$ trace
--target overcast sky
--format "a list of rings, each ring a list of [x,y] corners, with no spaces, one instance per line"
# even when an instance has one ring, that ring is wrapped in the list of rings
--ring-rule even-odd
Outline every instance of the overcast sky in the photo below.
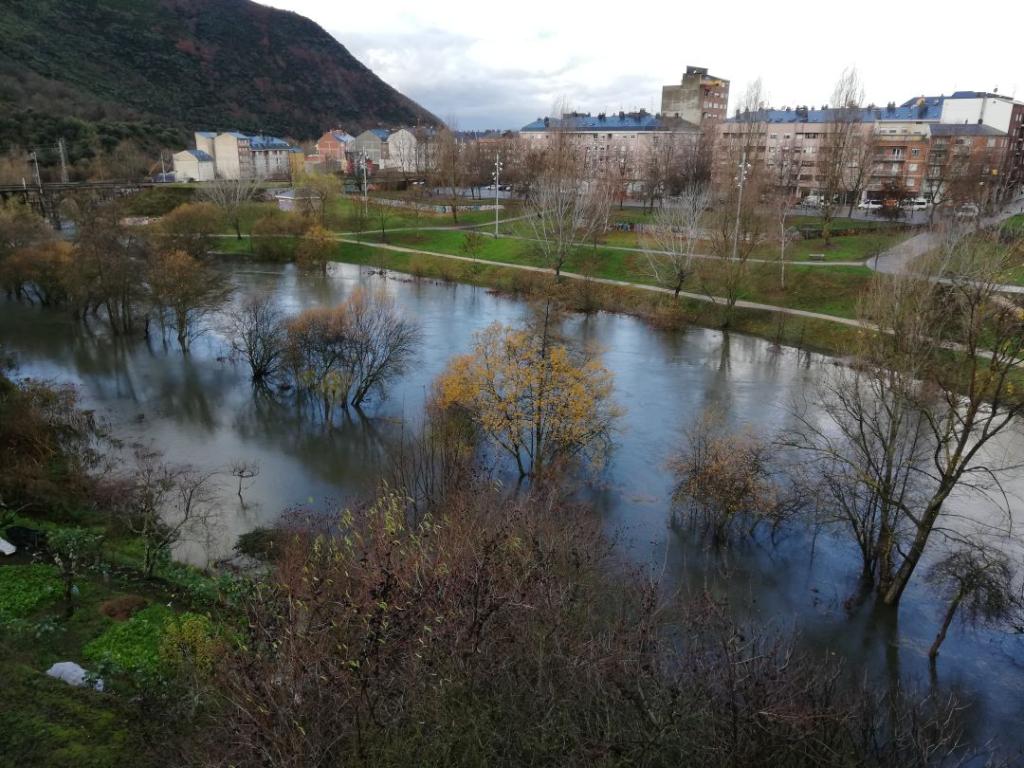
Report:
[[[981,0],[975,4],[937,0],[916,4],[871,0],[856,2],[767,3],[731,0],[715,2],[521,0],[499,3],[486,0],[395,0],[360,4],[316,0],[264,0],[264,4],[295,11],[319,23],[380,77],[443,119],[453,119],[461,129],[516,128],[548,112],[560,97],[582,111],[659,110],[661,85],[677,82],[686,65],[707,66],[712,74],[731,80],[730,106],[734,109],[748,82],[760,76],[772,107],[826,104],[843,68],[856,65],[866,89],[866,101],[880,104],[961,90],[992,90],[1024,98],[1024,63],[1020,40],[1024,7],[1022,0]]]

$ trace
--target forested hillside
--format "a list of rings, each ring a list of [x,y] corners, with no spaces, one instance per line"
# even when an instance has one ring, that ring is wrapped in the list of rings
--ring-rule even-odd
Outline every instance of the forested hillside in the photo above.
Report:
[[[360,126],[436,122],[433,115],[383,82],[318,25],[301,16],[241,0],[6,0],[0,7],[0,148],[46,146],[61,136],[68,142],[72,161],[77,162],[110,152],[127,140],[144,152],[183,141],[194,129],[233,129],[258,131],[300,139],[313,138],[330,125]],[[39,157],[45,166],[56,159],[45,152]]]

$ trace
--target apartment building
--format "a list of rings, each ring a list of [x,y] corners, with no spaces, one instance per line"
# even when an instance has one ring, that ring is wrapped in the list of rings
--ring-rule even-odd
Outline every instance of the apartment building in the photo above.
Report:
[[[205,131],[199,131],[194,133],[195,151],[212,159],[213,178],[232,179],[252,178],[285,179],[290,177],[292,155],[302,151],[277,137],[250,134],[234,131],[217,133]],[[206,166],[199,168],[196,164],[196,155],[187,150],[174,156],[176,178],[190,180],[208,180]]]
[[[568,113],[558,118],[547,117],[538,119],[522,128],[519,135],[527,150],[542,150],[558,135],[568,135],[583,152],[586,166],[596,175],[612,171],[634,178],[640,174],[640,164],[654,153],[672,143],[696,143],[700,135],[700,128],[696,125],[682,120],[667,120],[641,110],[637,112],[612,114]]]
[[[943,97],[917,97],[897,106],[835,109],[824,108],[767,109],[736,115],[718,125],[716,172],[720,180],[735,172],[732,167],[738,147],[747,152],[749,162],[761,165],[768,176],[784,162],[796,168],[800,194],[819,192],[823,183],[823,152],[833,152],[839,135],[846,135],[844,187],[854,203],[864,199],[888,199],[897,189],[901,195],[939,201],[954,195],[967,197],[966,176],[971,176],[971,199],[994,202],[1020,190],[1024,174],[1024,105],[1001,95],[966,91]]]
[[[728,112],[729,80],[708,74],[708,68],[692,66],[687,66],[679,84],[662,86],[661,115],[666,118],[679,119],[700,126],[712,124],[726,118]]]

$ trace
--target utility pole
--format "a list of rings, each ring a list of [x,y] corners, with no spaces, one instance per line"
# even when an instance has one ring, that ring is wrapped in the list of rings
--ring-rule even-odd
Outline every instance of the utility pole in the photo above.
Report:
[[[737,183],[738,189],[737,209],[734,230],[732,257],[733,261],[738,259],[738,245],[743,189],[747,173],[751,166],[746,161],[746,153],[744,150],[738,169]]]
[[[42,190],[42,184],[40,176],[37,154],[34,150],[31,154],[31,158],[34,162],[35,178],[36,185]]]
[[[503,165],[500,161],[500,151],[497,151],[495,159],[493,176],[495,188],[495,221],[494,238],[499,239],[499,205],[500,183],[500,175]]]
[[[64,142],[62,137],[58,139],[58,149],[60,157],[61,167],[61,177],[62,183],[68,183],[69,179],[68,176],[66,158]]]

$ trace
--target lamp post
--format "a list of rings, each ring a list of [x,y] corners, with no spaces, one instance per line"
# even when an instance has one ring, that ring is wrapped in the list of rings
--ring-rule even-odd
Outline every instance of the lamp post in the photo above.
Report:
[[[500,151],[497,151],[495,157],[494,170],[492,177],[494,181],[495,191],[495,221],[494,238],[499,239],[499,204],[500,182],[500,175],[503,165],[500,160]]]
[[[746,151],[742,153],[741,161],[738,167],[738,174],[736,178],[738,189],[737,208],[733,239],[732,260],[738,260],[738,244],[743,188],[746,177],[751,165],[746,162]]]
[[[362,188],[364,209],[364,218],[368,216],[367,184],[367,162],[366,153],[364,150],[361,155],[360,166],[363,178]]]

